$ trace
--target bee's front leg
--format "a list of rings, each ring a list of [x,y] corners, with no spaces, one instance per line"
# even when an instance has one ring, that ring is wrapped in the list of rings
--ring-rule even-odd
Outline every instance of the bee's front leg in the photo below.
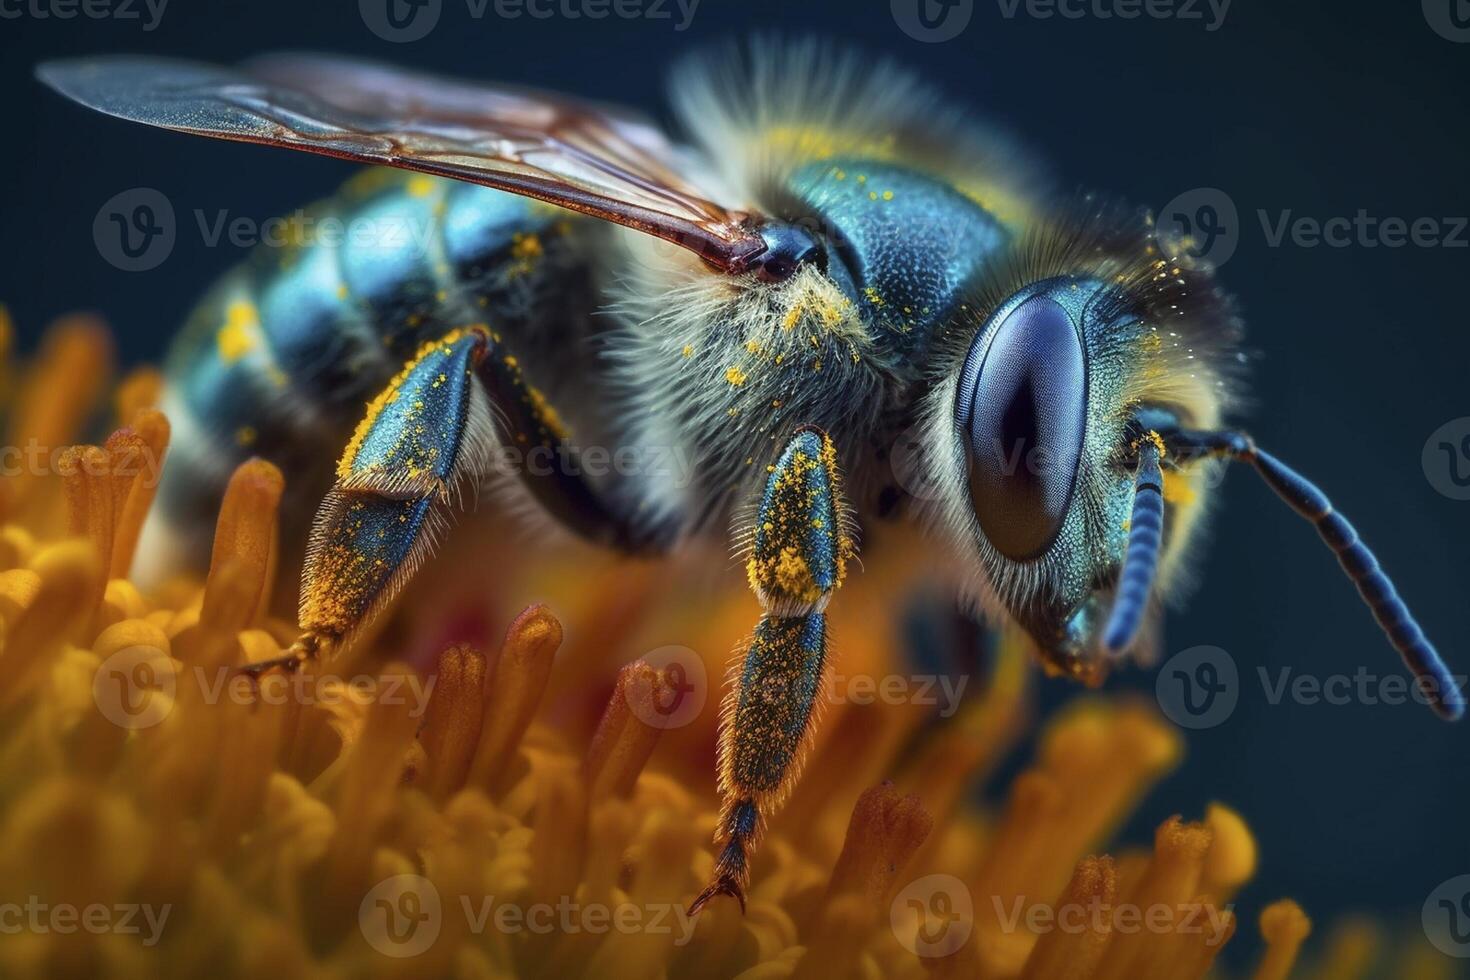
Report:
[[[279,667],[290,668],[337,647],[378,613],[426,558],[464,493],[476,493],[480,479],[494,452],[489,396],[477,370],[493,344],[486,328],[471,325],[426,345],[371,403],[338,463],[335,483],[319,507],[307,549],[299,601],[301,636],[283,659],[247,666],[247,674]]]
[[[805,427],[795,432],[770,470],[754,519],[747,569],[750,583],[765,610],[724,702],[719,747],[719,784],[722,806],[715,842],[719,849],[712,882],[691,906],[691,915],[718,894],[732,895],[744,906],[750,856],[771,814],[780,806],[797,779],[815,722],[815,706],[823,685],[827,659],[826,604],[842,580],[854,547],[851,523],[841,496],[835,448],[830,438],[818,428]]]

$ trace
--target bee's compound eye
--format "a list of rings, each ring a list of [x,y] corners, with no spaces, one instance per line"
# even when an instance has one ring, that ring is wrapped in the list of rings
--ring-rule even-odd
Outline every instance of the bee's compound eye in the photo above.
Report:
[[[982,333],[964,363],[956,406],[956,419],[968,456],[970,496],[980,528],[998,552],[1013,560],[1029,560],[1045,552],[1059,532],[1073,492],[1083,444],[1086,404],[1086,360],[1081,337],[1066,310],[1050,297],[1041,294],[1024,301],[1009,313],[988,338]]]

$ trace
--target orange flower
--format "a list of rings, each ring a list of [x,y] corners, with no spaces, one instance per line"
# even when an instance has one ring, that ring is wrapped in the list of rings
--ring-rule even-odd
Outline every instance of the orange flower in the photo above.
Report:
[[[156,409],[157,374],[139,371],[117,387],[121,427],[99,446],[68,446],[107,386],[106,336],[94,322],[62,323],[22,378],[9,429],[11,445],[58,446],[56,472],[28,472],[0,482],[0,927],[0,976],[511,977],[528,976],[1185,978],[1203,976],[1241,926],[1233,901],[1256,868],[1256,846],[1240,815],[1212,804],[1201,823],[1166,820],[1150,849],[1095,856],[1156,780],[1180,763],[1179,736],[1145,705],[1087,695],[1048,722],[1034,763],[1014,780],[1001,813],[976,807],[971,789],[1013,746],[1031,715],[1024,650],[1003,644],[982,692],[962,701],[943,725],[910,706],[873,705],[834,696],[806,778],[771,827],[743,917],[733,902],[715,903],[694,919],[685,910],[712,870],[714,698],[675,720],[694,673],[719,676],[690,650],[667,648],[617,668],[619,644],[665,631],[733,638],[750,618],[748,595],[717,595],[699,613],[656,601],[671,573],[621,564],[575,579],[549,550],[531,549],[497,584],[502,601],[541,583],[565,596],[572,632],[540,604],[517,615],[493,655],[469,643],[448,644],[428,673],[389,661],[370,635],[349,662],[248,681],[236,667],[280,655],[295,626],[271,615],[282,474],[258,459],[236,470],[220,510],[207,577],[143,592],[126,575],[154,487],[137,459],[163,460],[170,429]],[[849,672],[882,669],[894,625],[881,576],[855,576],[836,624]],[[1311,923],[1289,900],[1260,911],[1259,978],[1289,976]],[[1323,976],[1361,976],[1381,942],[1370,925],[1350,923],[1329,944]],[[427,636],[444,607],[411,594],[400,620]]]

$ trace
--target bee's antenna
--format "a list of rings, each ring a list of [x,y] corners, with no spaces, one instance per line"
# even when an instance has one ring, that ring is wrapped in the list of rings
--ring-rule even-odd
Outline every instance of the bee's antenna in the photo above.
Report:
[[[1160,459],[1162,442],[1157,434],[1151,432],[1139,443],[1134,495],[1123,567],[1118,582],[1115,599],[1104,633],[1104,644],[1108,651],[1115,654],[1126,648],[1135,638],[1147,607],[1157,569],[1162,539],[1164,505]]]
[[[1182,459],[1221,456],[1249,462],[1271,489],[1294,510],[1313,524],[1357,589],[1385,634],[1423,687],[1433,709],[1446,720],[1457,720],[1465,713],[1465,698],[1439,654],[1424,634],[1370,549],[1360,540],[1356,530],[1318,487],[1274,456],[1257,447],[1249,436],[1234,432],[1197,432],[1177,430],[1164,435],[1166,445]]]

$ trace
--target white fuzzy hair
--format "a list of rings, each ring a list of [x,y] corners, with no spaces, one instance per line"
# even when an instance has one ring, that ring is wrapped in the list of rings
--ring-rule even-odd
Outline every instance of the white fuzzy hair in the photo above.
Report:
[[[692,447],[695,474],[694,487],[664,489],[663,496],[644,502],[663,515],[685,512],[696,526],[728,512],[730,502],[758,495],[769,465],[798,426],[812,423],[831,433],[841,458],[850,459],[876,422],[882,405],[883,376],[871,349],[869,332],[856,307],[823,272],[808,266],[787,282],[772,286],[752,276],[713,276],[696,257],[644,235],[630,232],[618,236],[626,257],[613,311],[623,325],[619,338],[608,346],[624,415],[632,427],[635,445]]]

